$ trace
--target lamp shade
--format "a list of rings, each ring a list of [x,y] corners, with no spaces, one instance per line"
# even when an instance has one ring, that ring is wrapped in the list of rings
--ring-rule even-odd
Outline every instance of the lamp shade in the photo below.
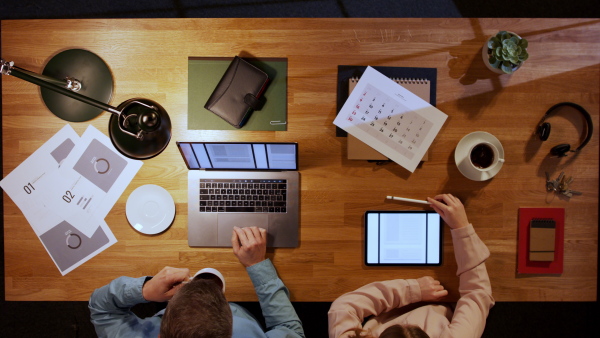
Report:
[[[114,146],[123,154],[131,158],[144,160],[151,158],[161,153],[167,146],[171,137],[171,120],[163,107],[154,101],[147,99],[130,99],[120,104],[117,108],[121,113],[121,115],[112,115],[109,122],[109,136]],[[137,134],[141,132],[141,137],[133,137],[130,133]],[[124,133],[122,128],[126,129],[128,133]]]
[[[104,103],[108,103],[112,97],[113,89],[113,79],[112,74],[107,64],[97,55],[89,51],[81,49],[70,49],[61,52],[52,57],[43,69],[42,75],[59,80],[63,80],[69,78],[76,79],[84,84],[77,92],[80,94]],[[90,120],[101,114],[104,110],[71,98],[48,88],[42,87],[40,89],[42,98],[48,109],[55,115],[64,120],[72,122],[82,122]]]

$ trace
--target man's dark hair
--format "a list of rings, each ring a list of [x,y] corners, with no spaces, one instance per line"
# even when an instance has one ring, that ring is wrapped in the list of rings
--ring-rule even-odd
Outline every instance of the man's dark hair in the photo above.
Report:
[[[187,337],[211,338],[232,337],[232,314],[228,303],[220,287],[214,280],[195,278],[181,288],[169,302],[163,317],[160,330],[160,334],[161,338],[180,338]]]

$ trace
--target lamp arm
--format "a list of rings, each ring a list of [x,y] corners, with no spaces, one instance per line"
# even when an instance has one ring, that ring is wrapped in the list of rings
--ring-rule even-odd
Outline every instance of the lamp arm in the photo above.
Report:
[[[14,62],[6,62],[1,59],[1,73],[4,75],[10,75],[59,93],[85,103],[119,116],[121,112],[115,108],[107,104],[77,93],[70,90],[47,81],[47,77],[43,77],[38,74],[13,66]],[[52,82],[57,82],[54,78]],[[30,74],[36,74],[34,76]]]
[[[29,75],[61,87],[66,88],[72,91],[77,92],[82,88],[81,82],[71,77],[67,77],[63,80],[58,79],[41,74],[38,74],[22,68],[14,66],[10,69],[17,69],[22,72]]]
[[[43,75],[37,74],[22,68],[14,66],[14,62],[8,62],[0,58],[0,74],[5,75],[10,75],[53,91],[79,101],[116,115],[118,128],[124,133],[134,137],[139,140],[143,140],[145,134],[158,130],[161,125],[160,111],[156,106],[144,103],[142,100],[129,100],[122,104],[117,108],[111,106],[107,104],[81,94],[74,92],[81,88],[80,83],[72,78],[67,78],[65,82]],[[138,111],[140,106],[145,108],[135,114],[127,114],[126,111],[131,111],[137,107]],[[140,130],[133,132],[127,129],[130,125],[134,125]]]

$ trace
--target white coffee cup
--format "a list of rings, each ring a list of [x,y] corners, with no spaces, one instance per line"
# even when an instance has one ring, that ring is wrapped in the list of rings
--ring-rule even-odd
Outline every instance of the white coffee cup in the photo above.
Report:
[[[200,270],[191,278],[193,279],[197,278],[196,277],[208,279],[214,279],[214,276],[218,277],[218,281],[216,282],[222,286],[222,290],[224,294],[225,292],[225,280],[223,276],[217,269],[211,268],[204,268]],[[214,275],[212,276],[206,276],[207,275]]]
[[[500,162],[504,162],[504,158],[501,158],[500,153],[497,147],[493,144],[489,142],[484,141],[480,141],[473,145],[470,149],[468,153],[469,162],[473,168],[479,171],[483,172],[488,171],[492,169]]]

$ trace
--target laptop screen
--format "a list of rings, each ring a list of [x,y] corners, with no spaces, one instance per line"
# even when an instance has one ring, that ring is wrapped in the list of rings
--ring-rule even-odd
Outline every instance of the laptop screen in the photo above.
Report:
[[[212,142],[177,142],[178,147],[187,165],[188,169],[206,169],[251,170],[298,170],[298,143],[248,143],[226,142],[222,143]]]

